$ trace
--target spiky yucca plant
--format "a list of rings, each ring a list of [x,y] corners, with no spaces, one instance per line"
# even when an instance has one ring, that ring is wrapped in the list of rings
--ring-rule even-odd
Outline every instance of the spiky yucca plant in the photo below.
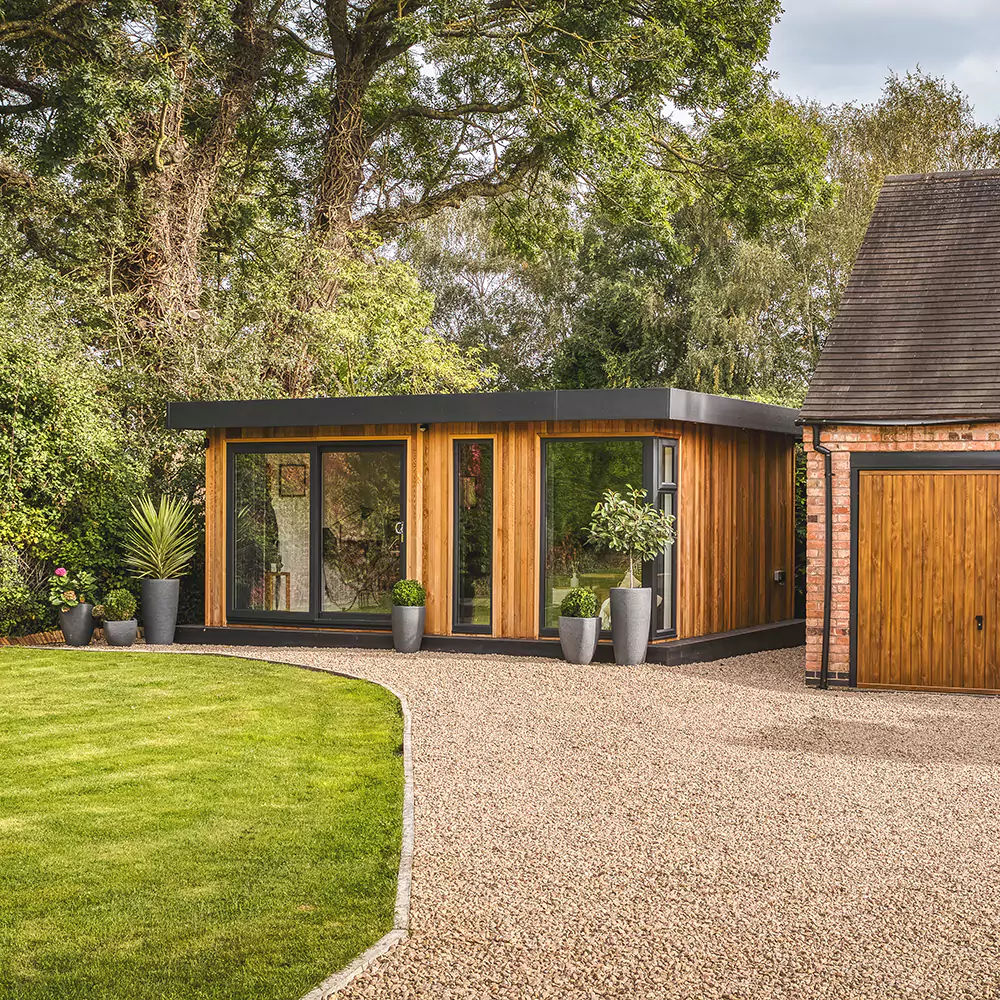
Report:
[[[124,539],[127,554],[125,560],[139,578],[176,579],[185,574],[194,555],[197,532],[190,503],[184,499],[161,497],[158,508],[149,496],[144,496],[132,505],[132,518]]]

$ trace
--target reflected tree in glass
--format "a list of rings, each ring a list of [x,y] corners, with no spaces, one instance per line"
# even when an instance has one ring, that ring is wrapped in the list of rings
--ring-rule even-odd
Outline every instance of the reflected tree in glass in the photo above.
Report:
[[[608,489],[623,491],[629,483],[643,483],[643,444],[641,440],[604,439],[600,440],[549,440],[545,442],[545,452],[544,599],[545,605],[544,624],[550,628],[558,625],[559,605],[568,591],[577,586],[589,586],[596,592],[600,607],[608,601],[611,588],[628,584],[628,555],[595,549],[589,543],[589,528],[594,508]]]
[[[398,450],[371,449],[352,451],[331,451],[323,454],[323,610],[329,612],[352,612],[358,614],[388,614],[391,610],[391,588],[402,572],[401,500],[402,453]]]
[[[308,612],[310,608],[309,577],[310,553],[310,457],[308,453],[238,452],[234,458],[234,571],[233,610],[295,612]]]
[[[491,623],[493,536],[493,446],[491,440],[479,441],[461,441],[456,443],[456,465],[457,559],[455,587],[457,592],[456,625],[489,627]]]

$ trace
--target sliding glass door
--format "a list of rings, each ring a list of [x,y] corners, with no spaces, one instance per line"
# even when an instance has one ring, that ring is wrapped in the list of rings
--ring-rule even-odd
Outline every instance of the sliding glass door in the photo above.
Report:
[[[227,616],[234,621],[324,622],[347,625],[385,624],[391,610],[391,587],[405,572],[405,442],[348,443],[318,445],[233,444],[229,447]]]

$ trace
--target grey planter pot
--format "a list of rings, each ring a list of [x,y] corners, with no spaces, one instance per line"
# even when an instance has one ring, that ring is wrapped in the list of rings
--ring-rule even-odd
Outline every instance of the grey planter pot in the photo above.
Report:
[[[92,614],[93,606],[87,602],[66,610],[60,609],[60,625],[66,644],[73,646],[86,646],[90,643],[95,625]]]
[[[393,605],[391,614],[393,641],[394,647],[398,653],[414,653],[419,651],[424,634],[426,611],[425,606],[399,606]]]
[[[577,664],[589,664],[593,659],[599,638],[601,621],[600,617],[586,618],[560,616],[558,622],[560,641],[564,658],[567,662]]]
[[[142,579],[141,584],[141,606],[145,640],[147,644],[168,645],[173,643],[176,624],[180,581],[176,579]]]
[[[136,641],[138,624],[136,619],[120,621],[104,621],[104,636],[109,646],[129,647]]]
[[[650,630],[652,593],[650,588],[611,588],[610,593],[612,639],[616,662],[620,665],[637,665],[645,662]]]

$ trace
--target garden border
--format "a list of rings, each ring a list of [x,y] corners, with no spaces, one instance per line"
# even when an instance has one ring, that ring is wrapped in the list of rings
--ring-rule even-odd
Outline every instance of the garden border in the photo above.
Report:
[[[411,714],[406,698],[387,684],[354,674],[321,666],[240,653],[181,649],[159,646],[154,648],[93,646],[75,647],[61,645],[48,647],[80,652],[102,653],[108,651],[140,654],[153,653],[169,653],[177,655],[201,655],[253,660],[315,672],[373,684],[390,693],[399,703],[403,720],[403,767],[404,781],[401,832],[400,858],[397,877],[397,889],[392,929],[342,969],[332,974],[299,1000],[328,1000],[345,987],[376,960],[408,937],[414,845],[414,801],[411,732]]]

